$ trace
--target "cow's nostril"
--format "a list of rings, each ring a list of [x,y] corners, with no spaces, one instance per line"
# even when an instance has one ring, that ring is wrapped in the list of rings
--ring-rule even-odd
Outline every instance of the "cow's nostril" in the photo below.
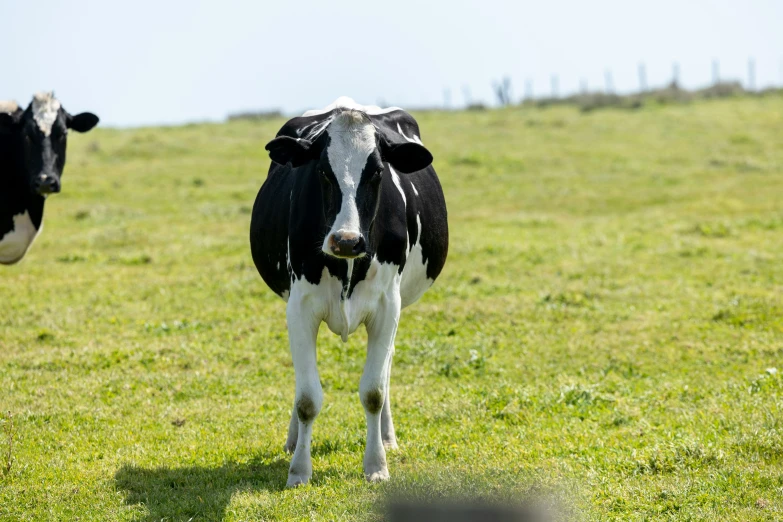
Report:
[[[365,242],[364,238],[360,236],[356,241],[355,245],[353,246],[352,251],[354,255],[358,255],[364,253],[365,251]]]

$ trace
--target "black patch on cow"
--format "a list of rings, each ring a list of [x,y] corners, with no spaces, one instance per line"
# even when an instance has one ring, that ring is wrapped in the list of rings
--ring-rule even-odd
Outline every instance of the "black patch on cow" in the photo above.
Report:
[[[310,397],[306,395],[304,395],[297,400],[296,405],[297,416],[299,420],[305,423],[312,421],[316,417],[318,412],[314,403]]]
[[[374,389],[369,391],[362,396],[362,401],[363,405],[368,413],[372,414],[376,414],[380,412],[383,406],[384,397],[382,391],[379,389]]]

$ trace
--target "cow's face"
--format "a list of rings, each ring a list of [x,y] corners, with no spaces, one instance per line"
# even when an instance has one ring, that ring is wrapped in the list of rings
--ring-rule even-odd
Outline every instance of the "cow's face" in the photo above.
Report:
[[[67,135],[70,128],[78,132],[87,132],[98,123],[98,117],[90,113],[83,113],[73,116],[63,109],[59,101],[50,93],[40,93],[35,95],[32,102],[24,112],[5,116],[0,124],[15,134],[21,142],[21,165],[28,182],[31,192],[43,196],[59,192],[61,187],[61,178],[66,158]]]
[[[378,209],[382,176],[391,175],[390,169],[403,173],[410,173],[427,167],[432,162],[432,155],[422,145],[415,143],[406,143],[391,145],[381,138],[367,115],[359,111],[347,110],[337,114],[327,127],[323,135],[314,142],[286,137],[278,137],[267,145],[272,160],[281,164],[291,163],[293,167],[307,166],[315,169],[322,193],[324,218],[328,231],[323,238],[322,251],[329,256],[346,259],[361,257],[367,254],[369,232]]]

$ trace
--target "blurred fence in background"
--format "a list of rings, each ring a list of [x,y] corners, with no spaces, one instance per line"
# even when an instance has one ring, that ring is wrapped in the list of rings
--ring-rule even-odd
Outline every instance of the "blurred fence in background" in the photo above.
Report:
[[[574,105],[584,112],[605,108],[636,109],[650,103],[666,104],[685,103],[700,99],[723,98],[750,95],[758,96],[773,95],[783,95],[783,60],[780,65],[780,78],[777,86],[769,86],[762,89],[757,88],[755,59],[749,58],[747,66],[747,76],[745,81],[722,78],[720,72],[720,62],[714,59],[711,64],[711,85],[696,89],[687,89],[682,86],[680,63],[673,63],[670,79],[662,86],[650,87],[645,63],[638,63],[638,91],[620,94],[616,92],[612,69],[604,71],[604,88],[590,90],[586,79],[580,79],[578,92],[562,95],[560,89],[560,76],[556,74],[551,75],[548,89],[536,95],[533,79],[525,79],[523,95],[515,99],[511,76],[506,76],[499,80],[491,82],[492,91],[495,98],[494,103],[474,98],[468,84],[462,87],[463,105],[453,104],[451,88],[443,88],[443,105],[407,107],[413,111],[485,110],[492,106],[531,106],[544,107],[556,105]],[[266,109],[257,111],[245,111],[228,115],[228,120],[261,120],[283,117],[283,112],[277,109]],[[380,100],[376,103],[382,107],[393,105]]]

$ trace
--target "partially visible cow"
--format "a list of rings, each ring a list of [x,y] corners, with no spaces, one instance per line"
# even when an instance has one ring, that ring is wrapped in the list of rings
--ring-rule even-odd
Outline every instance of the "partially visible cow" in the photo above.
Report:
[[[90,113],[70,115],[52,93],[37,93],[24,111],[13,102],[0,102],[0,264],[13,264],[22,259],[42,227],[44,202],[47,195],[60,192],[62,175],[66,157],[66,144],[69,128],[78,132],[88,132],[99,122],[98,117]]]
[[[316,365],[316,338],[321,322],[326,322],[330,330],[345,339],[363,323],[368,331],[367,359],[359,387],[360,399],[365,409],[367,428],[364,474],[369,482],[389,479],[385,449],[397,447],[389,401],[390,368],[401,309],[419,300],[444,267],[448,248],[447,212],[442,190],[414,118],[402,109],[358,105],[350,98],[341,98],[324,110],[310,111],[287,122],[266,147],[273,162],[253,208],[250,234],[251,250],[256,267],[267,285],[287,302],[287,325],[296,378],[295,400],[285,449],[293,452],[287,484],[293,486],[308,482],[312,474],[310,450],[313,421],[322,407],[323,394]]]

